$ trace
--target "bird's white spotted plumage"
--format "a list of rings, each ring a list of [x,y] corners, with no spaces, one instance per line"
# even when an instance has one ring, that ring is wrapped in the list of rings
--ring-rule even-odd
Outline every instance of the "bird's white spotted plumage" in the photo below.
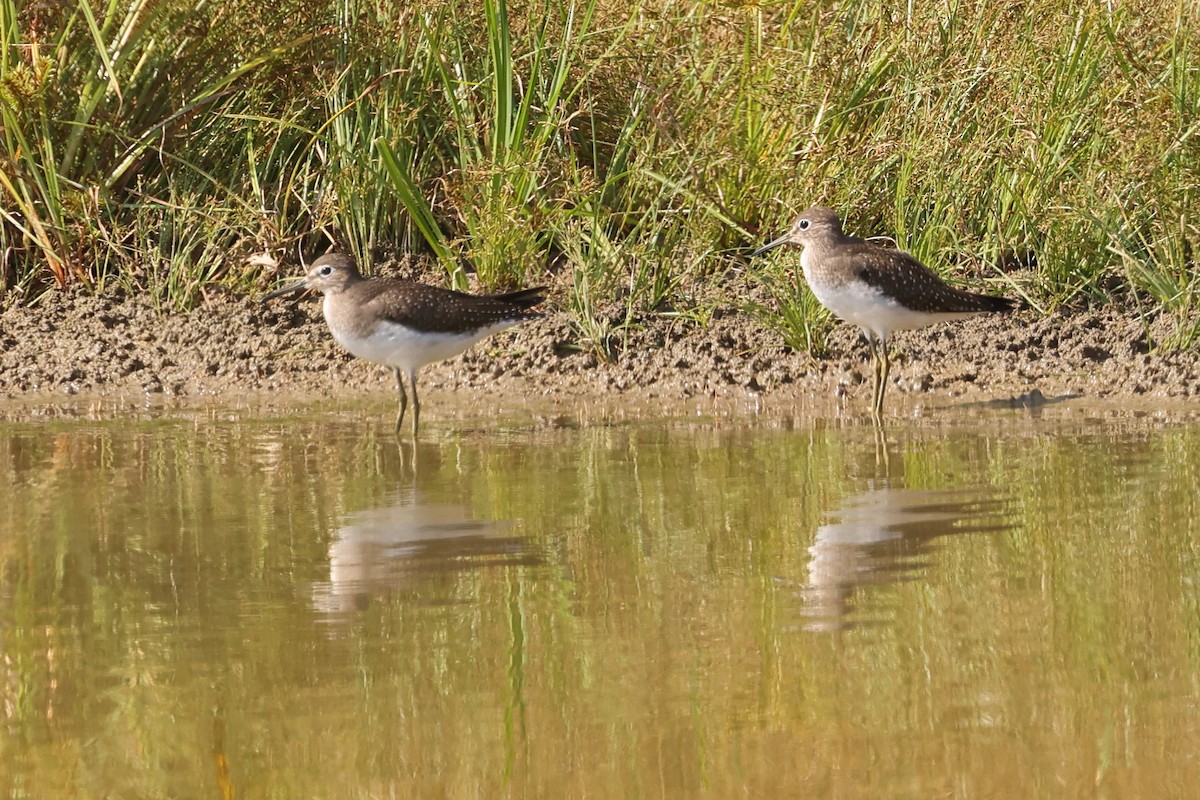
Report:
[[[1006,298],[971,293],[948,285],[931,270],[907,252],[878,246],[844,233],[838,215],[829,208],[812,207],[798,216],[789,232],[755,251],[756,255],[786,244],[802,246],[801,269],[815,297],[836,316],[860,327],[866,335],[875,365],[875,382],[872,408],[875,415],[881,414],[890,364],[887,341],[894,331],[920,328],[940,322],[963,319],[984,313],[1012,310],[1014,302]]]
[[[417,434],[420,406],[417,391],[417,373],[425,365],[456,356],[487,336],[541,315],[531,309],[544,299],[545,288],[539,287],[501,295],[472,295],[423,284],[391,279],[364,279],[351,257],[343,254],[328,254],[314,261],[304,278],[269,294],[266,299],[302,289],[314,289],[323,293],[322,313],[331,332],[337,342],[354,356],[394,369],[400,400],[396,428],[399,432],[408,403],[401,374],[407,374],[413,393],[413,437]]]
[[[331,332],[338,343],[354,356],[373,363],[398,368],[407,374],[430,364],[457,356],[487,336],[517,325],[521,319],[508,319],[462,333],[431,333],[418,330],[408,325],[380,320],[365,337],[354,330],[330,325]],[[330,298],[326,297],[322,306],[330,304]],[[330,316],[327,309],[324,313],[328,322]]]

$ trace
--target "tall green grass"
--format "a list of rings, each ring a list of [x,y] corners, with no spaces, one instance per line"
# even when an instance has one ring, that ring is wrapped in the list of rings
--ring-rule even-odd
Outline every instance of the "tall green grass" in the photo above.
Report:
[[[485,287],[520,284],[547,267],[551,219],[573,201],[565,181],[572,165],[572,121],[584,112],[579,103],[592,69],[587,60],[595,0],[572,4],[550,0],[531,4],[522,22],[526,39],[518,49],[506,2],[483,2],[483,26],[472,29],[469,6],[449,4],[423,18],[421,30],[433,53],[428,101],[442,113],[445,123],[433,134],[438,142],[432,165],[394,157],[389,136],[378,141],[397,192],[414,219],[424,222],[419,228],[430,248],[445,262],[459,258],[471,265]],[[418,190],[418,169],[435,167],[457,236],[451,238],[434,220],[430,197]]]
[[[251,293],[272,279],[250,256],[265,253],[286,264],[336,246],[366,261],[402,250],[427,255],[458,286],[506,287],[560,275],[581,347],[618,358],[626,334],[654,314],[686,315],[702,323],[715,292],[743,305],[729,268],[754,270],[773,288],[774,306],[758,312],[794,347],[818,352],[828,320],[794,277],[794,256],[745,261],[746,248],[785,228],[794,212],[817,202],[837,208],[859,235],[888,235],[948,277],[1024,297],[1038,309],[1118,301],[1173,318],[1176,332],[1163,346],[1191,347],[1200,333],[1195,261],[1200,174],[1200,81],[1196,45],[1200,12],[1191,0],[1079,4],[1056,0],[901,5],[864,0],[726,6],[666,0],[607,3],[596,0],[418,0],[398,5],[371,0],[209,4],[193,0],[71,0],[34,4],[0,0],[0,254],[6,283],[28,297],[54,285],[117,281],[152,292],[166,305],[188,307],[215,281]]]
[[[236,93],[251,75],[265,73],[312,37],[280,26],[262,44],[252,43],[267,23],[252,2],[232,3],[219,11],[204,4],[111,2],[101,8],[85,1],[28,4],[0,1],[0,218],[0,248],[16,265],[16,284],[27,289],[50,280],[61,287],[71,281],[95,282],[111,271],[133,270],[149,256],[137,234],[149,217],[176,217],[181,209],[194,211],[181,224],[202,226],[219,207],[235,207],[243,217],[253,210],[224,147],[205,158],[204,147],[222,140],[232,127],[226,120]],[[160,254],[175,251],[174,232],[163,231],[163,242],[152,243]],[[212,274],[211,264],[171,264],[200,276]],[[190,259],[197,254],[188,249],[177,256]],[[170,277],[160,285],[177,285]]]

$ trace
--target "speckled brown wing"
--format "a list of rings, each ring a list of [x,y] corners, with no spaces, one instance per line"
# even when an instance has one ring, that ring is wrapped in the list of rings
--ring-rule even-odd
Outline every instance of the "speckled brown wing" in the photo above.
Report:
[[[474,331],[507,321],[521,321],[540,317],[540,313],[528,310],[544,298],[544,288],[528,289],[506,295],[492,296],[468,294],[419,283],[375,280],[360,285],[368,287],[371,296],[363,301],[365,308],[392,322],[432,333],[457,333]]]
[[[865,242],[842,248],[833,261],[850,260],[851,266],[847,272],[863,282],[894,298],[904,306],[914,311],[926,313],[1010,312],[1015,306],[1015,302],[1008,298],[973,293],[948,285],[935,273],[910,254],[904,251],[879,247]],[[829,264],[831,270],[838,267],[834,264]]]

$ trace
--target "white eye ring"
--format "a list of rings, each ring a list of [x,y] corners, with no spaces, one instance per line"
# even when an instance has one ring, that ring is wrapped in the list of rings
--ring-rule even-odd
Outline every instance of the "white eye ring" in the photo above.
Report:
[[[809,220],[803,219],[798,222],[798,228],[801,230],[806,230],[809,226]]]

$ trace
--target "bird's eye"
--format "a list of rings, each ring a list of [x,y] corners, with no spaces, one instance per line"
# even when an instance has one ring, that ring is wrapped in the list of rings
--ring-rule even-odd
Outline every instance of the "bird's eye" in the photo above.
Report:
[[[329,276],[332,272],[332,267],[327,265],[320,270],[320,276]]]
[[[805,230],[809,227],[810,223],[808,219],[803,219],[798,222],[797,227],[801,230]]]

